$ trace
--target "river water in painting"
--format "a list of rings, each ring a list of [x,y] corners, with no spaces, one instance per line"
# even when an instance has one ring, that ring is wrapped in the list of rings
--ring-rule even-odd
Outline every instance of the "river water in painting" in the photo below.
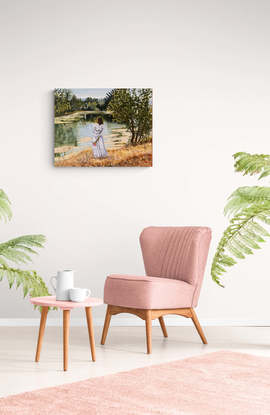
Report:
[[[93,137],[93,127],[97,117],[89,114],[82,114],[82,116],[77,119],[73,120],[67,117],[62,117],[60,121],[55,123],[55,143],[56,153],[59,148],[59,153],[70,153],[76,152],[91,145],[91,141]],[[112,121],[110,117],[106,117],[102,116],[104,123],[104,141],[107,149],[114,148],[118,148],[124,145],[128,141],[129,135],[124,125]],[[64,146],[68,146],[69,150],[65,150]]]

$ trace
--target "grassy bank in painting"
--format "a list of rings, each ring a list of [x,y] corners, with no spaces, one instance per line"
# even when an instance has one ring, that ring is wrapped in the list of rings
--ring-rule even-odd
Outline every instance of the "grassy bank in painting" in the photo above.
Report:
[[[63,157],[59,157],[55,158],[55,166],[78,167],[114,167],[118,166],[123,167],[132,167],[136,166],[145,167],[152,167],[152,143],[147,143],[135,146],[127,146],[117,149],[109,149],[108,152],[109,157],[102,159],[95,159],[93,156],[92,149],[88,148],[80,151],[74,154],[74,153],[69,154]]]

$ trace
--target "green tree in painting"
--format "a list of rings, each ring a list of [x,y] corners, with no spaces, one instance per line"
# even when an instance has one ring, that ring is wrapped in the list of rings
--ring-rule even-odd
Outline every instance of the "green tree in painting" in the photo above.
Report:
[[[103,98],[99,99],[98,100],[97,106],[98,110],[103,111],[105,111],[106,110],[105,99]]]
[[[98,100],[97,98],[87,97],[84,102],[84,108],[90,111],[96,111],[98,108]]]
[[[46,237],[42,235],[23,235],[0,244],[0,281],[4,278],[8,279],[9,288],[22,286],[24,297],[28,294],[32,297],[49,295],[49,293],[45,283],[42,278],[38,275],[36,271],[27,270],[23,270],[17,267],[18,264],[26,263],[31,260],[30,255],[37,253],[34,248],[42,248]],[[0,220],[10,220],[12,216],[10,205],[10,201],[4,191],[0,189]]]
[[[111,92],[110,101],[107,109],[112,112],[113,117],[117,122],[125,124],[127,128],[131,133],[131,138],[130,143],[133,145],[141,144],[150,133],[152,128],[152,89],[116,89]]]
[[[75,94],[73,94],[70,100],[70,107],[71,111],[76,111],[81,109],[82,105],[81,99],[78,99]]]
[[[110,103],[113,97],[115,91],[117,91],[117,89],[112,89],[108,91],[105,97],[104,102],[104,109],[107,110]]]
[[[59,88],[54,90],[54,100],[55,100],[54,104],[55,110],[55,116],[62,115],[71,111],[72,110],[71,106],[72,92],[68,89],[61,89]]]
[[[58,116],[67,114],[73,111],[77,111],[85,108],[85,102],[74,94],[70,91],[72,90],[59,88],[54,90],[54,103],[55,115]]]

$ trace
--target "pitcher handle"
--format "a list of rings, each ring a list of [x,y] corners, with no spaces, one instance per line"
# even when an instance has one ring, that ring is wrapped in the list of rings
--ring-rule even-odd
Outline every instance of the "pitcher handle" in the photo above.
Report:
[[[56,282],[57,278],[56,276],[52,276],[50,279],[50,283],[55,293],[56,293],[56,285],[54,285],[53,281],[55,280]]]
[[[91,295],[91,290],[87,289],[86,292],[86,298],[90,297]]]

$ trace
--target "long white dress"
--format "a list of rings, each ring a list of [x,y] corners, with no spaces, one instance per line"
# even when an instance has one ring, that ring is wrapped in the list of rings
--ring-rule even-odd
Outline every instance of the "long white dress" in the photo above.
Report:
[[[108,157],[108,154],[106,150],[103,137],[103,133],[104,127],[103,125],[95,124],[93,128],[93,137],[92,146],[93,154],[95,158],[99,158]]]

